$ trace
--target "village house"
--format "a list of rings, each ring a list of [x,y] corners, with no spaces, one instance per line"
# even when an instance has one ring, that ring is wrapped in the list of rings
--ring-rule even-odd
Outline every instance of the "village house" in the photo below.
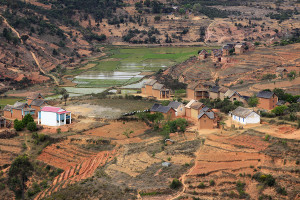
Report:
[[[224,95],[224,98],[228,98],[229,100],[233,102],[235,101],[239,101],[243,103],[243,104],[247,104],[247,102],[243,97],[242,95],[241,95],[237,92],[229,89]]]
[[[71,124],[71,112],[65,110],[59,107],[44,106],[39,112],[38,117],[38,124],[50,126],[59,126],[69,124]]]
[[[38,100],[42,100],[45,98],[40,94],[42,93],[31,93],[28,97],[27,95],[26,101],[27,99],[27,104],[29,105],[33,102],[31,101]]]
[[[212,129],[214,128],[215,114],[211,109],[205,106],[206,107],[203,107],[200,111],[198,115],[198,128],[201,129]]]
[[[209,98],[208,86],[204,86],[203,84],[194,82],[194,83],[189,84],[186,90],[187,95],[187,99],[193,99],[197,100]]]
[[[149,96],[152,96],[152,89],[153,85],[158,81],[154,79],[149,79],[149,80],[145,82],[142,88],[142,94]]]
[[[253,110],[238,106],[240,107],[237,108],[233,111],[230,114],[232,118],[232,120],[245,125],[248,124],[253,124],[260,123],[260,115],[259,115],[255,112]]]
[[[21,120],[23,119],[25,115],[30,114],[31,114],[33,117],[35,113],[35,109],[31,108],[27,103],[17,102],[13,105],[8,105],[4,107],[4,117],[12,119],[16,119]]]
[[[209,98],[212,99],[219,99],[224,100],[224,96],[228,89],[223,87],[218,86],[214,86],[210,88],[209,93]]]
[[[222,49],[222,54],[223,56],[227,56],[230,55],[230,47],[228,45],[224,45]]]
[[[236,44],[234,48],[235,48],[235,53],[238,54],[243,54],[245,51],[245,45],[241,43],[240,44]]]
[[[273,92],[264,90],[262,91],[260,91],[257,95],[257,96],[259,100],[259,102],[257,106],[259,108],[267,110],[271,110],[275,108],[278,101],[278,98]]]
[[[203,50],[198,53],[198,58],[199,60],[203,60],[207,58],[208,56],[208,52],[205,50]]]
[[[160,104],[155,103],[150,110],[150,114],[151,112],[152,114],[157,112],[162,113],[165,119],[174,119],[176,116],[176,112],[172,107],[168,106],[163,106]]]
[[[204,104],[195,100],[191,100],[185,107],[186,111],[186,117],[191,118],[197,120],[198,118],[199,113],[201,109],[205,106]]]
[[[288,71],[283,67],[277,67],[276,70],[276,76],[282,79],[285,78],[287,78]]]
[[[185,107],[183,103],[175,101],[173,101],[169,103],[168,106],[173,108],[175,111],[175,116],[185,116],[186,112],[185,114]]]
[[[142,94],[147,96],[149,97],[153,97],[157,99],[169,99],[170,97],[170,89],[166,88],[163,84],[158,83],[157,80],[153,79],[149,79],[143,86],[141,89]]]
[[[212,58],[213,62],[221,62],[222,53],[222,49],[213,49],[212,52]]]
[[[166,88],[163,84],[157,83],[155,83],[152,88],[152,96],[156,98],[157,99],[169,99],[170,97],[170,90]]]

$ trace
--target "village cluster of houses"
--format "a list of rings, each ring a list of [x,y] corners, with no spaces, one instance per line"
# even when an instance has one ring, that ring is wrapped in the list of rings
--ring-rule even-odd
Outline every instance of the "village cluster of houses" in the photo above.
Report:
[[[175,101],[170,102],[167,106],[164,106],[160,104],[155,103],[150,110],[150,113],[154,113],[158,112],[163,114],[166,120],[167,119],[173,119],[177,117],[184,117],[194,121],[197,121],[198,125],[198,129],[212,129],[216,127],[217,125],[217,118],[215,112],[211,109],[200,102],[195,100],[191,100],[187,105],[184,105],[183,103]]]
[[[225,87],[220,86],[198,83],[192,83],[187,86],[186,93],[186,98],[189,100],[212,99],[219,99],[223,100],[226,98],[233,102],[237,101],[241,102],[246,106],[250,97],[242,95],[238,92]],[[142,88],[142,94],[148,97],[154,98],[160,100],[166,99],[170,99],[170,89],[166,88],[163,84],[158,83],[158,81],[154,79],[149,79]],[[273,92],[269,91],[261,91],[256,95],[259,99],[259,103],[257,107],[264,110],[272,110],[277,106],[281,104],[278,102],[278,98]]]
[[[199,52],[198,57],[200,60],[204,60],[205,59],[209,57],[207,56],[211,55],[212,60],[215,62],[227,62],[227,60],[226,56],[228,56],[232,53],[230,52],[237,54],[242,54],[249,49],[249,45],[251,45],[244,42],[238,42],[236,43],[231,43],[225,44],[222,48],[218,49],[213,49],[210,54],[206,50],[203,50]]]
[[[17,102],[13,105],[6,105],[3,110],[3,117],[6,119],[14,120],[15,119],[21,120],[26,116],[24,115],[30,114],[33,118],[37,120],[38,124],[46,125],[51,126],[58,126],[68,124],[72,123],[71,122],[71,112],[65,110],[59,107],[55,107],[49,106],[47,102],[43,96],[39,93],[32,93],[31,95],[26,98],[26,102]]]

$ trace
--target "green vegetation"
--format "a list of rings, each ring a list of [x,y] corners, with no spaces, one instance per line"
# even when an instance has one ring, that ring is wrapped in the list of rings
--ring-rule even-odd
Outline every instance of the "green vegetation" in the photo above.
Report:
[[[256,107],[258,105],[259,101],[259,100],[256,96],[252,96],[252,98],[251,96],[248,102],[248,105],[251,107]]]
[[[253,179],[265,185],[266,186],[270,186],[270,187],[274,186],[276,182],[274,177],[270,174],[265,174],[258,172],[256,173],[252,176],[252,180]]]
[[[244,190],[246,185],[243,181],[242,183],[240,180],[236,183],[236,188],[239,194],[239,198],[245,198],[249,195],[244,191],[246,190]]]
[[[182,186],[182,183],[177,179],[173,179],[173,180],[170,185],[171,190],[172,189],[176,189]]]
[[[239,106],[243,105],[242,102],[237,103],[233,103],[227,98],[223,99],[225,100],[216,99],[212,100],[208,99],[201,99],[200,101],[210,108],[213,108],[220,109],[221,112],[227,113],[235,109]]]
[[[27,187],[26,183],[31,175],[33,170],[33,166],[29,160],[28,156],[26,155],[21,155],[16,158],[11,165],[8,175],[9,176],[8,181],[9,188],[15,193],[17,199],[24,199],[24,191],[25,191]]]
[[[17,98],[5,98],[1,97],[0,102],[0,107],[2,108],[7,105],[7,104],[12,105],[16,102],[21,100],[23,99]]]
[[[282,106],[278,106],[273,109],[272,112],[273,113],[276,115],[283,115],[286,109],[287,111],[288,107],[284,105],[280,105]]]
[[[37,130],[37,126],[35,122],[29,122],[27,125],[27,129],[32,132]]]

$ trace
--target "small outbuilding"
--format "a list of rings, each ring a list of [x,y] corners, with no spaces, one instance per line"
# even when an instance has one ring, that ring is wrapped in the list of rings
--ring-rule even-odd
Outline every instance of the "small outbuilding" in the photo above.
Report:
[[[200,110],[200,112],[198,116],[198,121],[199,129],[213,129],[214,127],[215,114],[211,109],[206,106],[204,107]]]
[[[176,117],[175,112],[176,112],[173,108],[168,106],[164,106],[160,104],[156,104],[158,103],[154,104],[150,110],[151,113],[154,113],[159,112],[163,114],[166,120],[167,118],[172,119]]]
[[[239,106],[239,107],[235,109],[235,110],[231,112],[232,120],[238,122],[242,124],[253,124],[260,123],[260,115],[259,115],[255,112],[253,110],[249,109]]]
[[[38,115],[38,124],[50,126],[59,126],[69,124],[71,124],[71,112],[69,111],[67,111],[59,107],[56,107],[46,106],[42,108]]]
[[[185,116],[185,107],[183,103],[175,101],[173,101],[169,103],[168,106],[173,108],[175,111],[175,115],[178,116]]]

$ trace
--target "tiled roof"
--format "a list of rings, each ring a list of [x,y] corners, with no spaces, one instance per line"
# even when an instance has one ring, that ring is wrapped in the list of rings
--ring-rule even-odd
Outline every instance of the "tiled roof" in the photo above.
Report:
[[[258,98],[264,98],[268,99],[272,97],[274,93],[273,92],[262,90],[264,91],[260,91],[257,95]]]
[[[154,79],[149,79],[146,83],[145,81],[145,85],[149,85],[152,86],[158,81]]]
[[[283,100],[279,100],[276,104],[276,105],[280,106],[285,104],[286,102]]]
[[[288,71],[283,67],[278,67],[275,69],[277,70],[275,71],[280,73],[285,71],[286,72]]]
[[[207,108],[209,107],[204,107],[200,112],[198,116],[198,120],[199,119],[204,115],[206,115],[208,118],[213,119],[215,118],[215,115],[213,111],[206,112],[211,109]]]
[[[12,107],[11,105],[7,105],[2,109],[5,111],[11,111]]]
[[[211,88],[210,89],[211,92],[218,93],[220,88],[220,86],[214,86]]]
[[[199,110],[203,104],[203,103],[197,101],[191,104],[193,105],[190,106],[192,109]]]
[[[233,111],[232,112],[233,115],[240,117],[245,118],[251,114],[251,113],[255,111],[239,106],[238,108],[237,108]]]
[[[189,108],[190,108],[190,107],[196,100],[193,99],[184,107]]]
[[[150,110],[152,112],[156,112],[167,113],[170,109],[174,109],[171,107],[167,106],[163,106],[160,104],[154,104]]]
[[[32,101],[30,105],[33,106],[42,106],[45,102],[46,104],[46,101],[42,99],[36,99]]]
[[[31,100],[37,99],[39,96],[44,97],[39,93],[32,93],[26,98],[29,99],[33,99]]]
[[[190,83],[187,88],[190,89],[195,90],[193,89],[197,88],[200,83],[196,82],[192,82],[194,83]]]
[[[12,107],[12,109],[23,109],[27,104],[28,103],[16,102]]]
[[[152,89],[156,90],[160,90],[164,88],[164,85],[159,83],[155,83],[152,88]]]
[[[183,104],[180,102],[173,101],[169,103],[168,106],[174,108],[172,109],[176,109],[181,105]]]
[[[226,97],[231,98],[235,93],[239,95],[240,97],[241,95],[237,92],[229,89],[224,95]]]

